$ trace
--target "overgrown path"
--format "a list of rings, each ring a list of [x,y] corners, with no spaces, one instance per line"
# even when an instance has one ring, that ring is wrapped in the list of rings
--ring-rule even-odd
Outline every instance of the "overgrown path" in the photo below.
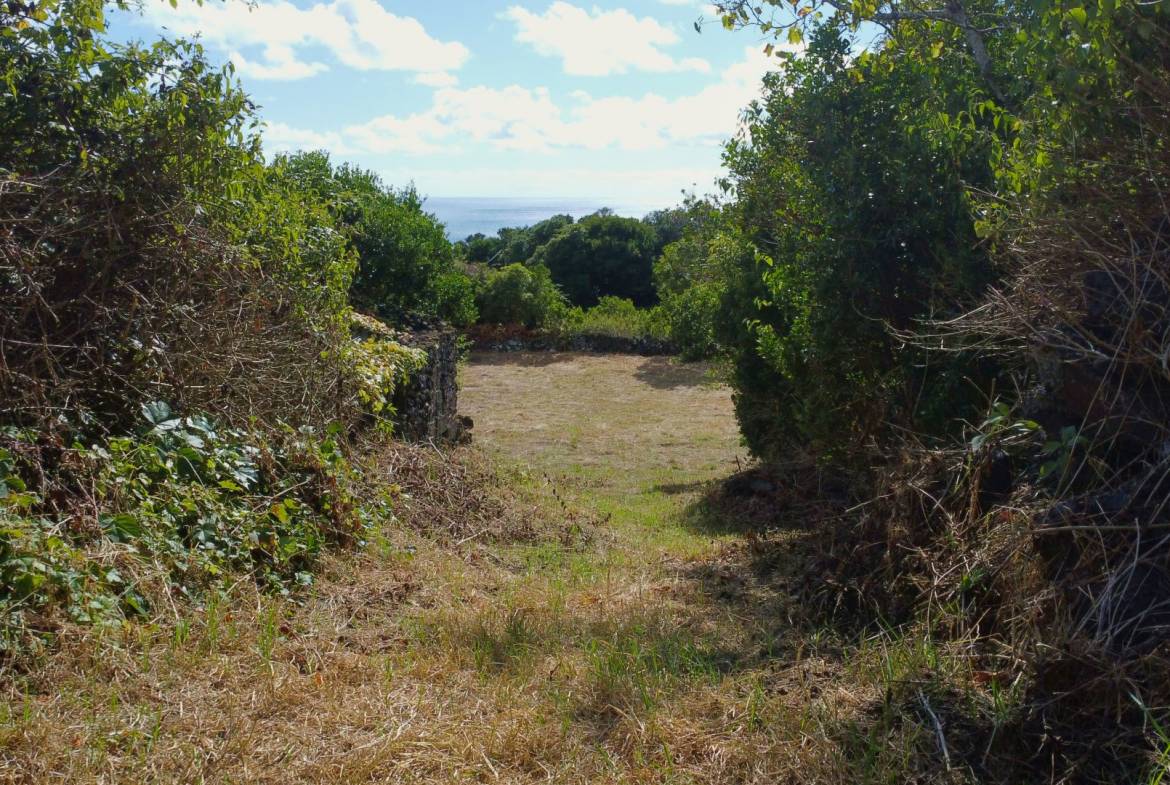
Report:
[[[360,556],[338,559],[306,603],[289,603],[243,588],[191,621],[74,641],[11,694],[3,717],[0,780],[17,782],[418,783],[488,782],[639,783],[842,782],[844,761],[868,754],[852,729],[853,719],[881,705],[861,657],[847,667],[825,632],[794,627],[798,612],[785,587],[798,567],[779,564],[754,534],[702,503],[713,484],[743,463],[728,390],[710,381],[703,368],[651,357],[505,354],[474,358],[464,375],[463,409],[476,419],[475,460],[492,460],[512,521],[495,529],[461,522],[460,497],[439,506],[422,531],[393,526]],[[439,458],[425,473],[443,472]]]

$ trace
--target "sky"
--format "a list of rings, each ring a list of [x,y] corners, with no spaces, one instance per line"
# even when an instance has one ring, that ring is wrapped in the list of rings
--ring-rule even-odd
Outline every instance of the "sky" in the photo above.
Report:
[[[240,0],[179,0],[177,9],[164,0],[146,0],[142,13],[117,18],[111,32],[122,38],[198,37],[212,58],[234,62],[241,83],[260,108],[266,152],[316,148],[378,172],[393,186],[415,185],[424,196],[541,197],[594,198],[672,205],[684,192],[709,193],[720,170],[721,144],[737,130],[740,110],[759,93],[760,77],[777,62],[763,54],[764,41],[757,33],[724,31],[713,8],[695,0],[448,0],[256,0],[251,5]]]

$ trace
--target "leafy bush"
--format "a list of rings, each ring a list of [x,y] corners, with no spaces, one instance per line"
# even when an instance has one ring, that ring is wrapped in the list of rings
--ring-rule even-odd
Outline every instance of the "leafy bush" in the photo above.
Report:
[[[435,301],[435,315],[456,327],[466,327],[475,323],[479,315],[476,303],[476,292],[475,283],[469,275],[461,271],[456,270],[439,275],[434,281]]]
[[[414,316],[445,319],[461,326],[475,321],[470,280],[456,268],[451,246],[440,223],[423,209],[423,201],[413,187],[396,190],[385,185],[375,173],[345,164],[334,167],[324,152],[305,152],[278,157],[272,166],[279,175],[326,206],[356,253],[358,263],[349,292],[353,304],[397,323]]]
[[[893,425],[945,433],[968,406],[979,405],[978,390],[964,378],[983,376],[976,364],[941,361],[930,363],[898,336],[922,319],[954,312],[974,301],[991,279],[991,266],[978,243],[966,188],[989,180],[990,173],[976,146],[932,135],[928,130],[936,112],[925,81],[912,68],[889,70],[881,60],[850,61],[847,41],[828,25],[816,33],[804,57],[766,78],[766,98],[748,112],[749,136],[729,144],[726,157],[737,198],[733,219],[758,252],[740,255],[741,275],[759,280],[731,298],[738,302],[736,321],[752,328],[732,336],[741,416],[749,442],[766,455],[808,445],[820,456],[847,458]],[[963,106],[964,77],[961,72],[948,77],[958,85],[949,95],[956,106]],[[769,419],[778,423],[760,440],[750,429]],[[759,416],[744,410],[761,406]]]
[[[646,338],[664,341],[669,337],[659,309],[639,309],[631,300],[612,296],[603,296],[595,307],[589,309],[573,308],[560,326],[561,331],[567,334],[586,336],[603,336],[632,339]]]
[[[497,271],[489,270],[481,284],[477,299],[481,320],[487,323],[524,325],[529,328],[550,327],[564,317],[567,307],[564,297],[554,283],[548,270],[540,265],[530,266],[511,264]]]
[[[355,262],[324,209],[270,175],[261,161],[258,138],[250,134],[253,107],[226,71],[212,68],[196,45],[162,42],[149,47],[115,45],[94,36],[103,24],[101,4],[74,0],[49,13],[14,7],[0,11],[0,82],[7,86],[0,94],[0,280],[0,338],[5,344],[5,362],[0,367],[0,393],[7,421],[56,428],[67,422],[116,430],[130,423],[140,402],[161,395],[190,411],[211,406],[243,416],[279,411],[287,419],[323,421],[330,411],[337,373],[319,361],[305,366],[304,357],[319,357],[345,340],[344,309]]]
[[[670,339],[677,349],[681,358],[688,361],[698,360],[716,355],[720,349],[716,337],[716,324],[724,291],[723,285],[715,282],[707,282],[690,287],[663,301],[660,307],[665,321]]]
[[[653,230],[641,221],[602,213],[589,216],[559,231],[533,254],[530,263],[547,267],[556,283],[572,304],[584,307],[596,305],[600,298],[607,295],[629,299],[639,306],[650,306],[656,302],[652,280],[652,265],[657,252],[656,239]]]
[[[687,217],[678,233],[678,238],[666,246],[654,266],[654,281],[670,336],[681,357],[689,361],[715,355],[721,349],[718,337],[722,304],[737,255],[743,251],[744,243],[736,240],[719,211],[707,203],[692,200],[687,206]]]
[[[3,439],[8,448],[0,449],[0,470],[6,490],[0,497],[0,623],[9,648],[28,633],[51,628],[54,615],[62,613],[74,621],[99,623],[152,614],[151,603],[170,593],[172,585],[192,597],[243,572],[280,591],[311,582],[312,563],[327,544],[352,543],[364,536],[372,510],[360,510],[351,490],[356,474],[344,456],[337,432],[321,433],[305,428],[267,437],[220,426],[206,416],[179,417],[165,403],[153,402],[142,407],[143,424],[136,435],[108,439],[88,447],[76,444],[61,454],[73,482],[83,483],[88,495],[71,508],[60,509],[61,488],[23,481],[21,471],[39,466],[38,447],[12,431]],[[68,525],[87,508],[99,511],[91,526]]]
[[[780,459],[807,445],[815,457],[855,457],[854,471],[836,472],[865,503],[820,520],[833,531],[812,570],[830,575],[816,591],[834,610],[862,597],[859,618],[928,629],[933,642],[958,643],[965,667],[994,670],[989,689],[971,691],[987,704],[1000,704],[1002,684],[1012,683],[1016,704],[989,723],[979,712],[948,706],[952,726],[988,730],[988,744],[958,763],[943,749],[946,770],[965,767],[986,781],[1155,782],[1165,775],[1166,724],[1169,579],[1165,480],[1170,417],[1166,359],[1170,271],[1165,196],[1169,188],[1170,11],[1165,3],[928,3],[914,7],[815,3],[799,7],[813,34],[807,57],[769,80],[769,97],[749,114],[750,136],[728,148],[737,226],[758,253],[728,280],[726,301],[747,329],[731,337],[740,422],[756,453]],[[886,44],[855,56],[833,35],[876,15],[891,25]],[[720,2],[728,26],[758,17],[782,0]],[[968,420],[980,424],[953,441],[935,438]],[[814,9],[851,12],[823,19]]]
[[[395,410],[393,404],[396,390],[427,364],[427,352],[405,346],[398,342],[386,326],[371,318],[354,314],[352,325],[354,332],[362,336],[342,345],[340,352],[340,363],[346,370],[346,376],[362,411],[374,419],[380,429],[388,434],[393,432]]]
[[[395,388],[422,360],[384,334],[356,342],[351,336],[349,298],[358,262],[354,225],[389,246],[388,231],[401,232],[401,246],[417,251],[433,238],[434,224],[410,195],[388,194],[360,173],[344,170],[337,193],[327,160],[264,166],[251,104],[226,70],[212,68],[197,45],[164,42],[148,47],[112,44],[100,37],[105,23],[101,2],[68,0],[57,5],[0,6],[0,278],[0,420],[0,628],[45,627],[60,608],[81,622],[145,613],[150,598],[192,591],[242,572],[278,588],[304,582],[321,547],[357,541],[365,527],[349,488],[354,479],[344,438],[371,418],[384,425]],[[437,287],[449,312],[468,318],[468,287],[451,278]],[[375,205],[358,200],[360,222],[345,223],[341,196],[355,191]],[[449,271],[441,257],[412,280],[430,282]],[[367,277],[393,277],[397,268],[367,265]]]

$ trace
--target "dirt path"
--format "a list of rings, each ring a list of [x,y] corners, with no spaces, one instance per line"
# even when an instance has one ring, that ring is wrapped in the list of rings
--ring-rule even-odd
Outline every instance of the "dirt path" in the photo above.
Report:
[[[464,375],[463,409],[476,419],[477,453],[495,461],[520,507],[531,512],[530,535],[492,540],[477,535],[439,539],[393,526],[361,556],[339,559],[308,603],[294,604],[243,589],[229,601],[174,629],[129,628],[80,641],[27,679],[24,695],[11,696],[0,719],[0,781],[243,783],[717,783],[842,782],[841,750],[823,742],[881,694],[835,686],[841,663],[814,637],[795,635],[784,574],[757,545],[701,502],[711,482],[732,472],[742,460],[728,390],[709,381],[704,370],[641,357],[515,354],[475,358]]]

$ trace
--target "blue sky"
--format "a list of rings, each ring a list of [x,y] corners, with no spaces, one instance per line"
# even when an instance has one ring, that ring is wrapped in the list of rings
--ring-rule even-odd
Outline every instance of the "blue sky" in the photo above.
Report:
[[[669,205],[675,203],[683,189],[707,192],[719,171],[720,144],[736,130],[739,110],[758,93],[760,76],[770,67],[758,34],[724,32],[712,8],[694,0],[443,0],[258,0],[250,6],[240,0],[180,0],[176,10],[163,0],[147,0],[143,14],[116,21],[116,36],[149,39],[164,31],[172,37],[198,35],[212,56],[235,62],[242,84],[261,108],[267,151],[327,148],[334,156],[378,171],[393,185],[414,182],[423,194],[435,196],[587,197]],[[693,29],[700,17],[707,20],[701,35]]]

